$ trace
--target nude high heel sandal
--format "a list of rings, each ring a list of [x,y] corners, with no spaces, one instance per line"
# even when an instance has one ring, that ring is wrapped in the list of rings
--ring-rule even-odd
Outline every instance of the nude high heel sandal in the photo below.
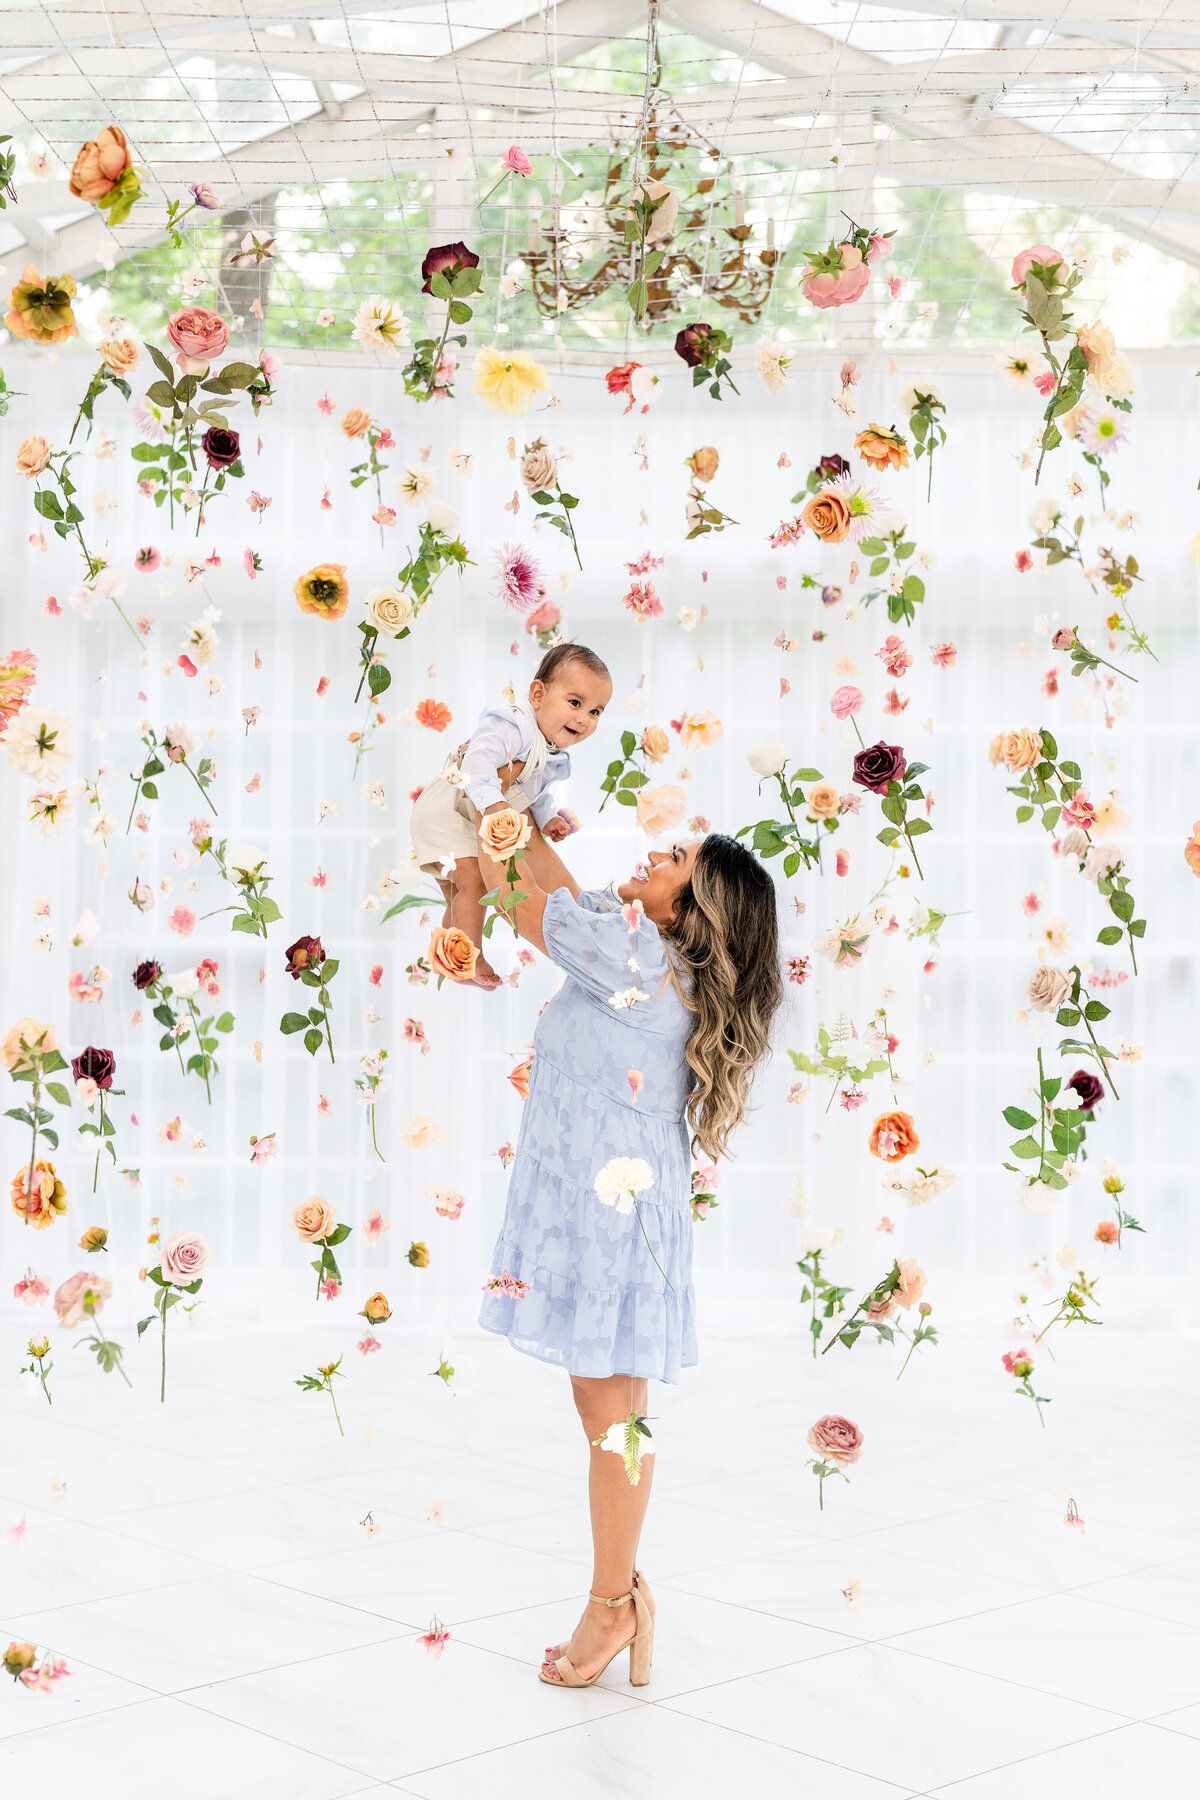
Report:
[[[656,1609],[654,1597],[644,1576],[640,1570],[634,1570],[633,1585],[639,1589],[646,1603],[653,1624],[655,1617]],[[566,1641],[545,1648],[546,1661],[556,1661],[566,1650]]]
[[[628,1644],[630,1663],[629,1677],[631,1686],[643,1686],[648,1684],[652,1658],[654,1619],[641,1586],[635,1573],[634,1584],[627,1593],[612,1598],[589,1592],[590,1599],[612,1608],[631,1600],[635,1608],[636,1625],[635,1634]],[[588,1678],[581,1677],[565,1654],[558,1657],[554,1665],[561,1679],[556,1680],[539,1669],[539,1679],[549,1685],[579,1688],[594,1684],[625,1646],[621,1646],[595,1674]]]

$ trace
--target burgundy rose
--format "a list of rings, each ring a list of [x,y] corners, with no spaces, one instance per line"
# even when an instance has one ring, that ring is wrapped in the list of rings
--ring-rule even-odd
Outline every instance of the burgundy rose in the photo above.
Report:
[[[325,961],[325,953],[319,937],[302,936],[286,950],[287,964],[287,972],[297,980],[306,969],[318,967]]]
[[[815,472],[823,482],[830,482],[850,472],[850,463],[839,454],[833,453],[821,457],[815,467]]]
[[[677,334],[674,346],[676,354],[690,367],[695,368],[705,363],[710,355],[710,342],[712,327],[704,323],[697,323],[681,329]]]
[[[202,436],[201,444],[210,467],[217,470],[229,468],[239,461],[240,453],[240,437],[235,430],[211,425]]]
[[[157,981],[161,973],[161,966],[157,961],[147,960],[140,963],[135,970],[132,978],[135,986],[140,991],[145,991]]]
[[[479,267],[480,258],[459,240],[452,244],[431,248],[427,253],[421,265],[421,272],[424,279],[421,292],[432,295],[431,278],[436,274],[452,276],[462,270]]]
[[[1079,1069],[1071,1076],[1066,1085],[1079,1096],[1081,1110],[1085,1113],[1091,1113],[1099,1102],[1105,1097],[1105,1089],[1099,1078],[1093,1073],[1085,1069]]]
[[[889,784],[903,779],[906,768],[906,759],[901,747],[888,745],[881,741],[872,746],[864,749],[855,756],[853,766],[853,781],[878,795],[886,794]]]
[[[115,1056],[111,1050],[88,1046],[78,1057],[73,1058],[71,1064],[74,1080],[78,1082],[84,1079],[91,1079],[99,1089],[106,1091],[111,1088],[115,1073]]]

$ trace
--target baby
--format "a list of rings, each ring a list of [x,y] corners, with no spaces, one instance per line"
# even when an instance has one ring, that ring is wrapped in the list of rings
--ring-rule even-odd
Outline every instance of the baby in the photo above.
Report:
[[[528,689],[528,702],[489,708],[483,713],[461,757],[461,773],[451,766],[421,791],[412,809],[411,836],[418,864],[437,878],[447,904],[444,923],[461,928],[482,953],[486,883],[479,867],[477,831],[480,817],[508,807],[528,812],[548,840],[557,842],[569,834],[568,822],[557,816],[552,784],[570,775],[569,748],[593,735],[613,690],[609,670],[598,655],[584,646],[564,642],[546,652]],[[501,981],[481,953],[475,967],[474,984],[491,990]]]

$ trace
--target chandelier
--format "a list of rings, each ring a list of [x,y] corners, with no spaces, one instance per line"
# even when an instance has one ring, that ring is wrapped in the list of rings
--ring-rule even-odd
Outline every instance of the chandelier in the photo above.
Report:
[[[531,193],[528,243],[521,255],[534,301],[541,314],[551,318],[591,303],[613,286],[628,287],[634,273],[626,237],[632,191],[645,184],[665,181],[681,201],[675,223],[654,247],[665,254],[645,283],[645,298],[637,319],[643,330],[696,308],[697,300],[710,297],[748,324],[758,323],[770,297],[779,260],[774,241],[774,219],[768,217],[763,248],[753,247],[754,227],[745,222],[743,191],[736,181],[734,163],[682,117],[670,96],[661,94],[662,69],[657,36],[657,0],[651,0],[646,101],[637,140],[627,149],[609,144],[602,199],[583,208],[583,224],[574,223],[575,206],[564,209],[556,176],[548,224],[543,222],[540,195]]]

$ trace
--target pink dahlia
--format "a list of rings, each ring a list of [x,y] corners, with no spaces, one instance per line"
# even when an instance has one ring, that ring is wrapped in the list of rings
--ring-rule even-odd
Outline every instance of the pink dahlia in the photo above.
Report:
[[[520,613],[528,612],[546,597],[546,586],[539,563],[523,545],[512,546],[506,543],[496,554],[496,590],[499,597],[514,610]]]

